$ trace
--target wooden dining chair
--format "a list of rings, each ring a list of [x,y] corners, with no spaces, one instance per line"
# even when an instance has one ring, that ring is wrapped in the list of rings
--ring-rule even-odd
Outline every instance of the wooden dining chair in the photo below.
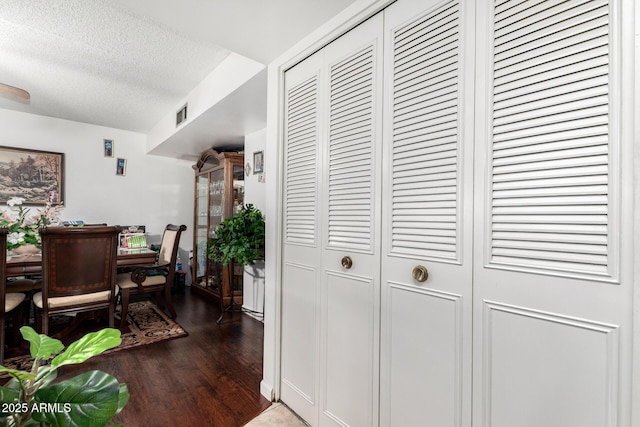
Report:
[[[116,281],[121,293],[120,297],[122,305],[120,327],[125,327],[130,296],[139,293],[154,293],[159,307],[164,309],[165,303],[172,320],[177,317],[172,301],[171,290],[175,275],[176,263],[181,233],[186,230],[187,226],[168,224],[164,231],[157,263],[153,265],[131,266],[131,272],[119,273]]]
[[[35,294],[32,299],[37,310],[38,329],[44,334],[49,334],[49,317],[56,314],[73,315],[107,309],[109,328],[114,326],[115,301],[117,294],[117,289],[115,284],[117,245],[120,226],[93,226],[91,227],[46,227],[39,230],[42,240],[42,291]]]
[[[13,313],[13,322],[14,338],[17,338],[17,330],[22,324],[22,302],[25,300],[26,294],[17,292],[7,293],[7,282],[6,267],[7,257],[6,252],[8,228],[0,228],[0,248],[5,248],[5,256],[0,257],[0,364],[4,362],[5,339],[5,319],[7,314]]]

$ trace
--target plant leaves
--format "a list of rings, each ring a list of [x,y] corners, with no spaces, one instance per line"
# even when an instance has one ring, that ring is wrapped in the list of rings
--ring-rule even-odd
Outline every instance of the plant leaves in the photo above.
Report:
[[[34,383],[35,390],[46,386],[53,382],[57,377],[57,368],[54,368],[49,365],[39,366],[37,373],[36,379]]]
[[[48,360],[52,355],[60,353],[65,348],[61,341],[49,337],[43,334],[39,334],[32,328],[28,326],[24,326],[20,328],[21,334],[26,341],[30,342],[30,351],[31,357],[35,359],[38,358]]]
[[[130,393],[129,393],[127,385],[124,383],[120,383],[119,386],[120,391],[119,394],[118,408],[117,409],[116,414],[120,413],[128,401],[130,397]]]
[[[57,368],[64,365],[81,363],[92,357],[112,348],[117,347],[121,342],[121,331],[111,328],[106,328],[96,332],[89,333],[84,336],[70,345],[65,352],[55,357],[51,363],[52,368]]]
[[[105,426],[118,411],[121,399],[120,394],[121,387],[116,378],[104,372],[95,369],[49,387],[41,389],[34,394],[34,402],[38,411],[32,412],[32,418],[37,421],[48,423],[52,426],[86,427],[93,426]]]
[[[7,368],[3,366],[0,365],[0,373],[4,372],[5,373],[19,381],[27,381],[36,378],[36,375],[31,373],[27,371],[23,371],[14,369]]]
[[[207,256],[214,261],[219,262],[226,266],[232,261],[244,265],[253,264],[264,246],[265,240],[265,222],[261,211],[253,207],[252,203],[243,206],[241,210],[232,216],[224,220],[215,230],[215,235],[207,241]]]
[[[4,403],[8,403],[19,402],[20,394],[20,390],[11,388],[4,387],[0,387],[0,402]],[[5,412],[0,412],[0,419],[11,415],[11,413]]]

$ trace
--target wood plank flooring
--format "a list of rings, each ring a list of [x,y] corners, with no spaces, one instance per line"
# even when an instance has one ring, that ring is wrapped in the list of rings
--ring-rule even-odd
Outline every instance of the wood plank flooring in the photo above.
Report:
[[[128,385],[131,397],[124,409],[111,423],[129,426],[161,427],[166,426],[193,426],[240,427],[270,406],[270,402],[259,394],[259,384],[262,378],[263,324],[245,314],[234,313],[219,327],[215,322],[220,313],[217,305],[187,291],[185,295],[174,295],[174,302],[178,315],[177,322],[190,333],[188,337],[162,342],[91,359],[83,364],[61,368],[60,378],[66,378],[91,369],[99,369],[109,373]]]

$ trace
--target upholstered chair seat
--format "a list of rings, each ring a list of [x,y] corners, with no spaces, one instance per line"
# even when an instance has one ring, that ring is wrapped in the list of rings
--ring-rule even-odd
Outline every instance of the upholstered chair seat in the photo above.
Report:
[[[53,297],[48,299],[49,304],[49,308],[54,309],[94,303],[109,302],[111,291],[101,291],[99,292],[71,296]],[[37,308],[42,309],[43,307],[43,296],[42,292],[37,292],[33,297],[33,303]],[[118,296],[119,289],[116,285],[115,296]]]
[[[117,274],[116,279],[116,283],[121,289],[125,289],[138,288],[138,284],[131,279],[131,273],[127,272],[128,273],[121,273]],[[166,276],[162,275],[155,276],[147,276],[145,280],[140,284],[143,288],[156,285],[162,285],[166,283]]]
[[[13,310],[17,307],[26,299],[26,295],[22,293],[7,293],[5,299],[5,313],[11,312]]]

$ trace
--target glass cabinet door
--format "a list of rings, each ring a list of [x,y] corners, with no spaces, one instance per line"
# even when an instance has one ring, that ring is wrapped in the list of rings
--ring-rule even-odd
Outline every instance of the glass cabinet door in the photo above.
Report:
[[[214,236],[216,229],[224,219],[224,207],[225,191],[224,168],[210,172],[209,182],[209,238]],[[222,265],[207,259],[208,265],[208,281],[207,286],[218,293],[222,289],[223,277],[223,272]]]
[[[197,281],[202,281],[206,273],[206,267],[207,261],[206,252],[208,233],[208,181],[209,183],[208,174],[197,176],[196,183],[196,193],[195,208],[196,216],[195,221],[196,233],[196,272],[195,276]]]
[[[209,193],[210,191],[210,198],[209,215],[210,237],[212,236],[214,231],[224,218],[224,198],[225,192],[224,169],[220,169],[215,171],[211,172]]]
[[[244,204],[244,194],[245,190],[244,183],[244,167],[237,165],[233,165],[233,212],[234,214],[240,211]]]
[[[245,190],[244,183],[244,167],[241,165],[233,165],[233,212],[234,214],[240,211],[244,204],[244,194]],[[233,263],[232,270],[232,286],[234,292],[242,292],[243,287],[244,265]]]

